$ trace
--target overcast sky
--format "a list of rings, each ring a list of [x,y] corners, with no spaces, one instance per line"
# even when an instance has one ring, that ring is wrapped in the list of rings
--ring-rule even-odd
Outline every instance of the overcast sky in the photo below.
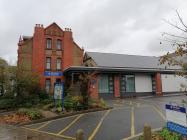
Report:
[[[141,55],[154,55],[158,56],[171,49],[167,44],[159,44],[162,32],[176,33],[177,31],[161,20],[163,19],[167,19],[175,23],[177,22],[177,17],[175,12],[176,8],[180,13],[186,23],[187,23],[187,0],[0,0],[0,57],[5,58],[10,64],[15,64],[17,59],[17,43],[20,35],[33,35],[34,27],[36,23],[43,24],[45,27],[55,21],[63,30],[66,27],[72,28],[74,39],[80,47],[84,47],[85,51],[91,51],[108,52]]]

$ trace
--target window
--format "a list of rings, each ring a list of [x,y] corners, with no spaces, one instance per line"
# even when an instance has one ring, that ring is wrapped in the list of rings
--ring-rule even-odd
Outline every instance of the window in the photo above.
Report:
[[[128,96],[128,95],[132,94],[132,96],[135,91],[135,75],[132,74],[130,75],[131,74],[127,75],[123,74],[122,76],[121,74],[120,81],[120,92],[122,97]]]
[[[126,75],[126,92],[135,92],[135,79],[134,75]]]
[[[108,75],[100,75],[99,82],[99,93],[109,93],[109,84]]]
[[[58,39],[56,43],[56,49],[59,50],[61,49],[62,41]]]
[[[48,94],[50,92],[51,84],[51,80],[50,79],[46,79],[45,84],[45,89]]]
[[[51,68],[51,59],[52,58],[48,57],[46,59],[46,70],[50,70]]]
[[[57,58],[56,67],[57,70],[61,70],[61,58]]]
[[[53,48],[52,47],[52,40],[49,38],[47,38],[46,44],[46,48],[49,49]]]

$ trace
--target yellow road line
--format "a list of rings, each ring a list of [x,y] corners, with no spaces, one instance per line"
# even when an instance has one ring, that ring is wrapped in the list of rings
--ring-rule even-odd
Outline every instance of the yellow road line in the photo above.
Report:
[[[160,115],[163,120],[167,120],[166,119],[164,115],[157,107],[153,106],[154,110]]]
[[[67,130],[75,123],[84,115],[82,114],[80,115],[74,119],[71,123],[59,132],[58,131],[58,135],[60,135]]]
[[[132,107],[131,110],[131,136],[134,136],[135,134],[135,127],[134,114],[134,107]]]
[[[38,130],[46,126],[50,123],[52,122],[50,121],[47,122],[37,128],[34,129]]]
[[[76,138],[68,136],[63,135],[59,135],[57,134],[44,131],[42,131],[38,130],[25,127],[21,127],[23,128],[31,131],[42,133],[51,135],[55,136],[60,137],[71,140],[76,140]]]
[[[52,120],[49,121],[52,122],[63,119],[70,118],[80,115],[81,114],[75,114],[77,115],[63,117]],[[33,126],[33,125],[45,123],[45,121],[43,122],[35,123],[27,125],[25,125],[26,127],[29,126]]]
[[[89,140],[93,140],[93,139],[101,126],[101,125],[103,122],[105,118],[109,113],[111,110],[108,110],[101,119],[97,126],[94,130],[93,132],[88,139]]]

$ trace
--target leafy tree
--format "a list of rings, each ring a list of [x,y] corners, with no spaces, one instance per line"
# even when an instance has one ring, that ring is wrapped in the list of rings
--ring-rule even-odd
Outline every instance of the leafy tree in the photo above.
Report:
[[[80,77],[79,75],[80,83],[80,88],[81,94],[83,98],[83,104],[86,109],[88,106],[89,91],[88,86],[89,82],[91,78],[91,74],[89,73],[83,72],[85,73],[81,73]]]
[[[39,77],[35,74],[34,74],[30,71],[25,71],[20,67],[13,71],[14,73],[15,71],[15,75],[16,76],[12,77],[15,82],[14,86],[13,84],[14,89],[14,93],[16,93],[16,95],[17,101],[21,103],[22,102],[26,99],[24,98],[28,98],[33,99],[31,98],[37,99],[35,98],[39,96],[38,95],[41,91],[39,81]]]
[[[8,64],[4,59],[0,58],[0,94],[3,94],[5,92],[8,85],[8,81],[9,83],[8,78]]]

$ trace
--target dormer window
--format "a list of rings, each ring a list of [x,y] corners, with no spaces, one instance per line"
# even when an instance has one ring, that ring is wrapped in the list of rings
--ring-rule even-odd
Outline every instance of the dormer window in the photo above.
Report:
[[[59,38],[56,43],[56,48],[57,50],[61,50],[62,44],[62,42]]]
[[[51,49],[52,47],[52,39],[48,38],[47,37],[46,44],[46,49]]]

